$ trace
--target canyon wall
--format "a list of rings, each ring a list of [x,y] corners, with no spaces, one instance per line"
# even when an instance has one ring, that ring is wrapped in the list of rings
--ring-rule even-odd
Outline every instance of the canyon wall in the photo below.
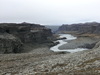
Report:
[[[14,23],[1,23],[0,26],[0,53],[17,53],[21,51],[22,49],[23,44],[31,44],[33,45],[37,43],[38,44],[40,44],[50,42],[49,38],[52,37],[51,29],[49,29],[45,27],[38,24],[23,23],[18,24]]]
[[[65,24],[59,27],[59,30],[58,28],[57,32],[70,31],[75,31],[79,33],[89,33],[100,34],[100,23],[95,22],[91,22],[89,23],[85,23],[73,24],[67,25],[69,24]]]

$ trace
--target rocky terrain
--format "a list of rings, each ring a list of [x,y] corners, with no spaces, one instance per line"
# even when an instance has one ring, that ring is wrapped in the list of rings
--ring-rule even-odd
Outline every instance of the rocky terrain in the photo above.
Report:
[[[72,45],[76,46],[74,48],[80,45],[83,46],[88,46],[83,44],[87,43],[89,46],[87,47],[92,47],[88,50],[74,53],[69,53],[65,54],[61,53],[55,53],[49,50],[50,49],[46,46],[43,46],[46,44],[44,44],[37,49],[33,49],[33,47],[32,45],[32,48],[29,47],[33,44],[29,45],[28,43],[24,45],[24,48],[31,49],[32,49],[32,50],[26,53],[14,54],[0,54],[0,75],[100,75],[100,39],[99,30],[95,29],[98,31],[95,33],[94,32],[88,33],[84,32],[79,32],[75,30],[73,34],[79,38],[73,41],[68,41],[70,44],[70,46],[65,45],[68,47],[70,47]],[[28,42],[30,40],[25,41],[24,38],[22,41],[20,36],[18,39],[16,39],[17,34],[16,36],[15,33],[13,37],[12,36],[12,34],[8,33],[7,32],[5,37],[5,38],[11,40],[13,39],[14,41],[11,42],[16,42],[16,40],[18,40],[17,43],[20,43],[20,45],[15,44],[17,45],[16,46],[20,48],[20,47],[24,42]],[[67,33],[67,31],[66,30],[60,30],[65,32],[63,33]],[[72,32],[74,31],[68,30],[68,32]],[[4,38],[4,34],[3,36],[0,36],[0,37]],[[12,38],[10,38],[7,35],[11,36]],[[72,28],[73,30],[73,25]],[[6,31],[9,32],[8,30]],[[85,30],[84,28],[83,30]]]
[[[64,32],[68,31],[72,31],[77,32],[81,34],[87,33],[92,34],[100,34],[100,23],[94,22],[88,22],[90,23],[86,22],[88,23],[83,23],[73,24],[67,25],[69,24],[65,24],[59,27],[58,32],[63,32],[66,31]]]
[[[20,53],[21,51],[26,52],[24,51],[28,51],[28,49],[26,50],[25,48],[27,44],[28,48],[29,46],[33,45],[33,48],[37,46],[38,44],[40,45],[44,43],[52,43],[52,41],[50,39],[52,36],[51,30],[45,27],[38,24],[36,24],[24,23],[26,22],[18,24],[14,23],[1,23],[0,26],[0,53]]]
[[[68,41],[65,41],[69,43],[63,45],[58,48],[62,50],[65,49],[72,49],[81,48],[85,48],[92,49],[95,45],[100,39],[96,38],[97,37],[84,36],[79,36],[79,38],[77,34],[77,39]]]
[[[13,54],[0,54],[0,75],[100,75],[100,42],[96,43],[94,47],[92,49],[84,51],[73,53],[62,54],[54,53],[47,48],[45,47],[37,49],[34,50],[29,53]]]
[[[92,49],[99,40],[98,38],[100,34],[100,23],[94,22],[86,22],[88,23],[83,23],[73,24],[67,25],[69,24],[65,24],[59,27],[60,28],[56,31],[59,33],[70,33],[75,35],[76,34],[78,38],[76,40],[72,41],[68,41],[68,42],[69,43],[62,46],[58,48],[61,49],[68,49],[83,48],[87,48]]]

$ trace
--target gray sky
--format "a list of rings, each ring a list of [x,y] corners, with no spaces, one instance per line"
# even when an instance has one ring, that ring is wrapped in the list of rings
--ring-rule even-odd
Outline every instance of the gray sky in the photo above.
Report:
[[[95,21],[100,22],[100,0],[0,0],[0,22],[28,22],[42,24],[56,25],[65,24],[78,23]]]

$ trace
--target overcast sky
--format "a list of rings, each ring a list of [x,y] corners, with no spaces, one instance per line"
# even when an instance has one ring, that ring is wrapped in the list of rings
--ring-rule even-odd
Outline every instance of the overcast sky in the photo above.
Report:
[[[16,23],[23,22],[28,22],[42,24],[55,25],[68,24],[75,23],[88,22],[95,21],[100,22],[100,0],[0,0],[0,22],[18,22]]]

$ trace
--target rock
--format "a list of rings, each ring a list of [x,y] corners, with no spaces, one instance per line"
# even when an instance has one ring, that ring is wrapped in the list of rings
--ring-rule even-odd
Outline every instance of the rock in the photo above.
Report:
[[[17,43],[14,45],[18,44],[19,44],[19,45],[23,43],[24,44],[32,44],[33,45],[47,43],[49,43],[53,40],[48,39],[52,37],[52,34],[51,29],[49,29],[45,27],[38,24],[32,24],[24,22],[24,23],[17,24],[15,23],[1,23],[0,26],[0,35],[4,37],[3,34],[6,34],[4,35],[8,37],[8,35],[13,36],[11,37],[8,38],[11,40],[11,41],[7,40],[7,38],[3,39],[5,41],[10,41],[8,42],[4,42],[9,45],[6,46],[10,45],[9,46],[11,45],[12,48],[15,46],[12,45],[12,41],[15,42]],[[11,38],[14,37],[15,38],[20,40],[20,42],[16,41],[13,41],[13,38],[12,40],[9,38]],[[19,49],[21,47],[18,46],[16,46],[16,49],[18,49],[17,51],[20,52],[18,51]],[[1,38],[2,43],[4,43],[2,40]],[[9,49],[12,50],[10,52],[14,49]],[[11,44],[8,44],[9,43]]]
[[[65,37],[61,37],[63,38],[57,38],[57,40],[63,40],[68,38]]]
[[[94,47],[95,48],[93,49],[98,48],[100,47],[100,40],[99,43],[98,41]]]
[[[54,41],[50,46],[51,47],[56,45],[60,43],[58,41]]]
[[[86,48],[90,49],[94,48],[95,44],[99,41],[99,39],[91,37],[77,37],[77,39],[73,40],[67,41],[68,43],[61,46],[58,48],[62,50],[63,49],[71,49],[82,48]]]
[[[72,25],[65,24],[59,27],[58,32],[71,31],[77,31],[79,33],[91,33],[100,34],[100,30],[99,32],[100,28],[100,23],[95,22],[92,22],[88,23],[84,23],[74,24],[70,24]]]
[[[10,34],[3,34],[1,35],[0,36],[0,53],[19,53],[21,50],[22,44],[21,40],[17,38]]]
[[[81,46],[78,47],[80,48],[86,48],[90,49],[94,48],[96,43],[88,44],[88,43]]]

